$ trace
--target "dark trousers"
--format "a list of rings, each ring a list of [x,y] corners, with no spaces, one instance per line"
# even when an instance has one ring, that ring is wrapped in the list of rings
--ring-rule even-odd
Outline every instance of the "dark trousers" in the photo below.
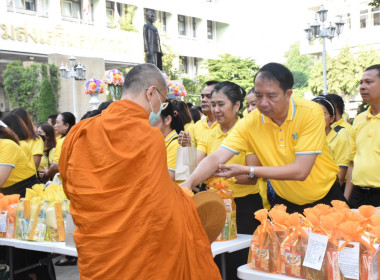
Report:
[[[380,206],[380,188],[370,188],[366,187],[354,186],[350,197],[349,202],[351,208],[358,208],[363,205],[371,205],[376,207]]]
[[[234,198],[236,205],[236,214],[237,232],[240,234],[248,234],[252,235],[255,230],[260,223],[254,216],[254,212],[263,208],[262,198],[261,198],[260,194],[252,194],[244,197]],[[242,265],[246,264],[248,259],[249,248],[248,248],[226,254],[226,272],[228,280],[237,279],[237,268]],[[215,256],[215,261],[219,268],[221,268],[221,259],[220,255]]]
[[[307,204],[303,205],[300,205],[292,203],[282,198],[276,194],[276,196],[274,200],[274,204],[283,204],[288,207],[287,208],[287,213],[292,213],[297,212],[302,214],[304,209],[311,207],[313,207],[316,205],[321,203],[326,204],[331,206],[331,201],[335,200],[339,200],[347,202],[344,196],[338,180],[336,180],[332,186],[330,190],[326,195],[326,196],[319,200],[312,203]]]

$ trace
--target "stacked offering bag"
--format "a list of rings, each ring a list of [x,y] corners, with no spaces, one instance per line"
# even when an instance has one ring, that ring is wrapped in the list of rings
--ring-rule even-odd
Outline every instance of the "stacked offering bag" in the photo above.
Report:
[[[27,189],[25,198],[21,199],[17,207],[15,227],[15,239],[38,241],[50,241],[52,242],[65,241],[65,222],[67,214],[69,211],[69,203],[65,196],[61,185],[51,184],[45,188],[43,184],[36,184],[31,189]]]
[[[3,238],[14,238],[15,236],[15,231],[16,209],[19,202],[20,195],[17,194],[9,195],[4,196],[4,195],[0,193],[0,237]]]
[[[248,268],[271,273],[275,273],[297,278],[325,280],[346,280],[350,279],[371,280],[380,279],[377,269],[379,265],[380,216],[375,216],[376,208],[372,206],[362,206],[356,211],[351,210],[343,201],[332,201],[333,207],[321,204],[305,209],[303,215],[298,213],[290,214],[286,213],[286,207],[282,205],[277,205],[269,212],[263,209],[256,212],[255,217],[262,223],[253,234],[248,261]]]
[[[207,187],[210,189],[208,190],[216,192],[223,198],[226,210],[226,218],[225,225],[222,231],[216,240],[217,241],[222,241],[231,240],[237,238],[236,210],[236,205],[233,196],[233,192],[228,187],[236,182],[236,178],[230,178],[228,179],[216,177],[212,177],[207,180]]]

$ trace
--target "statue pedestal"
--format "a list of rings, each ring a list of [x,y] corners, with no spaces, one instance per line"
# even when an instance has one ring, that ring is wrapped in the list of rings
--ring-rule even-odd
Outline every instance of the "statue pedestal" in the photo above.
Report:
[[[93,93],[92,95],[91,93],[91,98],[89,103],[92,105],[92,110],[93,110],[97,109],[100,103],[100,101],[98,97],[98,93]]]

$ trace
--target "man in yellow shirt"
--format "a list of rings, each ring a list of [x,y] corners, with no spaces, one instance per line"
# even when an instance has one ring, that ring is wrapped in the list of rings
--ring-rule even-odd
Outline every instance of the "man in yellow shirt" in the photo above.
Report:
[[[215,127],[216,123],[215,119],[211,111],[211,102],[212,92],[215,86],[219,82],[213,81],[208,81],[201,95],[202,99],[201,104],[202,113],[206,116],[193,125],[192,132],[190,132],[191,139],[194,147],[197,147],[199,141],[203,134],[211,128]],[[187,140],[181,138],[183,134],[181,132],[179,139],[180,144],[182,140],[183,144]]]
[[[218,150],[203,160],[187,181],[182,184],[189,188],[196,185],[215,172],[219,168],[223,170],[219,175],[229,177],[245,174],[251,178],[256,177],[269,178],[276,193],[275,204],[286,204],[288,212],[301,212],[306,208],[319,203],[329,204],[334,199],[344,200],[337,178],[339,168],[334,164],[331,154],[328,149],[325,132],[324,113],[319,105],[307,100],[291,98],[294,81],[292,73],[283,65],[275,63],[269,63],[261,68],[255,78],[255,86],[256,102],[258,110],[253,112],[241,120],[231,132]],[[256,155],[255,166],[229,165],[222,165],[234,155],[243,151],[250,152]]]
[[[380,178],[378,174],[380,166],[380,64],[370,66],[366,69],[360,82],[360,93],[364,102],[370,105],[368,109],[356,117],[350,133],[348,160],[350,161],[347,173],[347,178],[346,187],[344,195],[352,207],[357,208],[363,205],[367,205],[380,206]]]

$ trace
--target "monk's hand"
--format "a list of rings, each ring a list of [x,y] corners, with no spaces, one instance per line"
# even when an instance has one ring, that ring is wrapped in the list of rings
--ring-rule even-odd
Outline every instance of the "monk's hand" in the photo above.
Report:
[[[191,138],[189,132],[181,131],[179,134],[178,139],[178,143],[183,147],[189,147],[193,146],[191,144]]]
[[[227,165],[223,164],[219,164],[219,168],[214,175],[214,176],[219,177],[224,177],[229,178],[244,174],[245,170],[244,171],[244,166],[237,164],[231,164]]]

